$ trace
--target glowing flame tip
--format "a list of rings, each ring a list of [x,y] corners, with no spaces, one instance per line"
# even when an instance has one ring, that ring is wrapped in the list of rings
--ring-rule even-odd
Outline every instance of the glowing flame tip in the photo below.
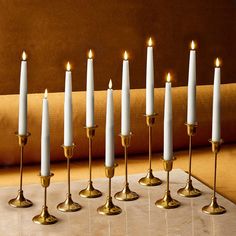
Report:
[[[70,71],[71,70],[71,66],[69,62],[68,62],[66,67],[67,71]]]
[[[152,38],[150,37],[148,41],[148,46],[151,47],[152,45]]]
[[[170,73],[168,73],[166,78],[166,82],[171,82],[171,77]]]
[[[112,89],[112,80],[110,78],[109,85],[109,89]]]
[[[92,59],[93,55],[92,50],[90,49],[88,54],[88,58],[91,59]]]
[[[191,49],[194,50],[195,50],[195,43],[192,39],[191,44]]]
[[[215,65],[216,67],[220,67],[220,61],[218,57],[217,57],[215,61]]]
[[[45,88],[44,98],[47,99],[48,94],[48,90],[46,89]]]
[[[126,50],[124,53],[124,60],[128,60],[128,54]]]
[[[27,55],[25,51],[23,51],[22,54],[22,60],[26,61],[25,60],[27,59]]]

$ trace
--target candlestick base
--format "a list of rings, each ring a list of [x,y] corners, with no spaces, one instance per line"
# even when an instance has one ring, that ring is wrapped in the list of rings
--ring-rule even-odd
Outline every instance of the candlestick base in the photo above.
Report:
[[[53,224],[57,222],[57,218],[54,216],[49,214],[48,209],[47,207],[43,207],[41,212],[40,215],[35,216],[35,217],[31,220],[35,223],[43,225],[48,225]]]
[[[97,209],[97,212],[102,215],[117,215],[121,213],[122,212],[121,208],[113,204],[112,199],[112,197],[107,197],[106,203],[102,206]]]
[[[33,205],[33,203],[29,200],[25,198],[23,194],[23,190],[18,190],[18,194],[17,194],[16,198],[12,199],[8,202],[9,205],[16,208],[27,208]]]
[[[192,180],[188,180],[185,187],[178,190],[177,192],[180,196],[187,197],[191,198],[200,196],[201,195],[201,191],[197,189],[195,189],[192,185]]]
[[[155,205],[160,208],[169,209],[171,209],[176,208],[180,206],[180,202],[172,198],[170,194],[170,191],[166,191],[164,197],[161,199],[156,201]]]
[[[102,196],[102,193],[98,190],[94,188],[92,183],[93,183],[92,181],[88,181],[88,185],[86,189],[81,190],[79,193],[80,196],[84,198],[98,198],[98,197]]]
[[[153,169],[148,169],[147,175],[139,180],[139,184],[140,184],[144,186],[157,186],[163,183],[162,182],[159,178],[158,178],[153,175],[152,170]]]
[[[116,193],[114,197],[118,200],[123,201],[131,201],[135,200],[139,198],[139,195],[135,192],[131,191],[129,187],[129,183],[127,183],[123,189],[122,191]]]
[[[57,208],[59,211],[66,212],[72,212],[79,211],[81,208],[81,206],[77,203],[72,200],[71,194],[67,194],[67,197],[65,201],[59,204],[58,204]]]
[[[217,200],[217,198],[216,197],[212,197],[212,200],[210,204],[206,206],[203,207],[202,210],[204,213],[212,215],[218,215],[226,213],[226,209],[223,207],[218,205]]]

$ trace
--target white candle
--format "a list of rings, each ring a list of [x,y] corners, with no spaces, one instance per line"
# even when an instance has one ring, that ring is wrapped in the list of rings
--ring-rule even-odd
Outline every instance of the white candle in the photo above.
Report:
[[[195,124],[196,122],[196,53],[194,41],[191,42],[191,47],[189,59],[189,64],[188,83],[188,101],[187,106],[188,104],[187,111],[187,124]]]
[[[93,127],[94,125],[94,80],[93,63],[92,52],[90,49],[87,61],[87,76],[86,95],[86,127]]]
[[[130,133],[130,89],[129,70],[129,66],[128,55],[126,51],[125,50],[124,56],[122,74],[122,85],[121,108],[122,108],[121,113],[121,135],[129,135]]]
[[[152,41],[150,37],[148,44],[147,51],[147,55],[146,74],[146,115],[150,115],[154,114],[154,71],[153,56],[153,52]]]
[[[109,87],[107,91],[107,98],[106,117],[106,135],[105,140],[106,138],[105,149],[105,166],[108,167],[113,167],[114,165],[114,110],[113,97],[112,82],[110,79],[109,86]]]
[[[220,62],[218,58],[216,60],[216,66],[214,72],[214,83],[213,100],[213,104],[212,123],[212,141],[219,142],[220,142],[221,137],[221,133],[220,114],[220,93],[221,75]]]
[[[172,101],[171,84],[171,80],[170,73],[168,73],[165,88],[165,94],[164,113],[164,147],[163,156],[164,160],[171,160],[173,156],[173,146],[172,127]]]
[[[64,146],[72,146],[73,142],[73,135],[72,112],[72,76],[71,69],[69,61],[67,64],[67,69],[65,77],[65,84],[64,111]]]
[[[41,137],[41,176],[49,176],[50,174],[50,139],[49,120],[49,109],[47,95],[47,90],[46,88],[43,100],[42,114],[42,118]]]
[[[27,56],[26,54],[23,50],[22,57],[21,65],[20,80],[20,91],[19,104],[19,108],[18,127],[18,134],[21,135],[26,135],[27,133],[27,60],[26,62]]]

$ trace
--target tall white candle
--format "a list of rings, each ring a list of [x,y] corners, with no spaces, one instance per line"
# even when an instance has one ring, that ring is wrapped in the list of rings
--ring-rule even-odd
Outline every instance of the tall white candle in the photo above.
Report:
[[[41,176],[49,176],[50,174],[50,139],[49,120],[49,108],[47,96],[47,90],[46,88],[43,100],[42,113],[42,119],[41,138]]]
[[[86,95],[86,127],[93,127],[94,125],[94,79],[93,64],[92,51],[90,50],[88,55],[87,64],[87,76]]]
[[[166,82],[165,87],[165,94],[164,113],[164,147],[163,156],[164,160],[171,160],[173,156],[173,146],[172,127],[172,101],[171,84],[171,80],[170,73],[168,73]]]
[[[129,135],[130,133],[130,89],[129,70],[129,66],[128,55],[126,51],[125,50],[124,56],[122,74],[122,91],[121,102],[122,106],[121,115],[121,135]]]
[[[146,115],[150,115],[154,114],[154,69],[153,58],[153,54],[152,39],[150,38],[148,44],[147,51],[147,55],[146,74]]]
[[[195,124],[196,122],[196,53],[194,41],[191,42],[191,47],[189,59],[189,64],[188,83],[188,97],[187,118],[187,124]]]
[[[114,110],[113,97],[112,82],[110,79],[109,86],[109,87],[107,91],[107,98],[106,117],[106,134],[105,141],[106,139],[105,154],[105,166],[108,167],[113,167],[114,165]]]
[[[73,117],[72,116],[72,76],[70,64],[68,61],[67,66],[67,70],[65,76],[65,84],[64,111],[64,146],[72,146],[73,142],[73,126],[72,121]]]
[[[19,104],[19,108],[18,127],[18,134],[21,135],[26,135],[27,133],[27,60],[26,62],[27,56],[26,54],[23,50],[22,57],[21,65],[20,78],[20,91]]]
[[[220,62],[218,58],[216,60],[216,66],[214,72],[214,79],[213,104],[212,123],[212,141],[219,142],[221,138],[221,133],[220,114],[220,93],[221,75]]]

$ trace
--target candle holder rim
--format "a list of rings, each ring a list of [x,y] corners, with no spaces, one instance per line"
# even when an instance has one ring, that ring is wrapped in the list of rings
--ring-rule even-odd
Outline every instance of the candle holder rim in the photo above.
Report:
[[[42,178],[46,177],[50,177],[50,178],[54,176],[54,173],[51,172],[48,176],[45,176],[41,175],[41,172],[39,172],[38,176]]]
[[[145,113],[143,115],[146,117],[151,117],[149,118],[153,117],[157,117],[159,114],[160,113],[155,113],[154,111],[154,113],[149,115]]]
[[[121,132],[118,136],[123,137],[126,138],[124,137],[129,137],[133,136],[133,133],[131,132],[127,135],[122,135]]]
[[[73,142],[71,146],[66,146],[63,144],[60,146],[63,148],[72,148],[76,147],[76,146]]]
[[[173,156],[171,160],[165,160],[163,156],[159,158],[161,159],[161,160],[165,162],[172,162],[176,160],[177,159],[176,156]]]
[[[17,137],[21,137],[25,138],[23,137],[28,138],[30,135],[31,137],[31,133],[29,132],[28,132],[24,135],[19,134],[17,130],[15,133],[15,134]]]
[[[119,166],[118,165],[117,163],[113,163],[115,164],[112,166],[108,166],[104,165],[105,168],[108,169],[113,169]]]
[[[98,128],[98,125],[90,126],[88,126],[84,125],[84,129],[92,130]]]
[[[212,141],[212,139],[208,139],[209,142],[213,144],[220,144],[220,145],[224,143],[224,140],[222,139],[219,140],[221,141]]]
[[[190,124],[186,122],[184,124],[187,126],[194,127],[198,127],[198,124],[200,123],[196,122],[194,124]]]

